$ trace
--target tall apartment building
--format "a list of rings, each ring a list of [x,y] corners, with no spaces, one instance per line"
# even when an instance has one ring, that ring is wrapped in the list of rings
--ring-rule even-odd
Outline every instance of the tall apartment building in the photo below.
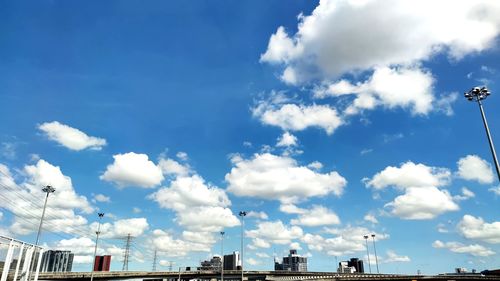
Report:
[[[364,273],[364,270],[363,261],[358,259],[359,258],[351,258],[350,261],[345,261],[339,262],[339,266],[337,270],[337,272],[342,273]]]
[[[110,267],[111,260],[111,256],[109,255],[105,255],[103,256],[96,256],[94,262],[94,271],[109,271]]]
[[[234,251],[231,255],[224,255],[224,270],[237,270],[241,269],[240,253],[238,251]]]
[[[71,253],[71,251],[49,250],[44,252],[42,256],[42,261],[40,271],[43,272],[70,272],[72,269],[74,254]]]
[[[301,272],[306,272],[307,270],[307,258],[301,256],[297,254],[297,250],[292,249],[287,257],[283,257],[283,259],[282,263],[275,261],[275,270],[279,271],[280,270],[288,271]]]

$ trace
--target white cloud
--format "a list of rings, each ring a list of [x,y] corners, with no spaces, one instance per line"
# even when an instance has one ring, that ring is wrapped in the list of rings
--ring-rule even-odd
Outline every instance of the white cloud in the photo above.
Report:
[[[442,248],[447,249],[453,252],[458,253],[466,253],[475,256],[479,256],[484,257],[491,256],[495,254],[495,252],[490,249],[480,245],[479,244],[465,245],[461,243],[457,242],[446,242],[446,243],[439,241],[441,240],[437,240],[431,245],[435,248],[441,249]]]
[[[403,219],[414,220],[432,219],[439,215],[449,211],[454,211],[459,210],[459,206],[454,202],[452,197],[447,190],[440,190],[433,186],[429,187],[421,187],[417,188],[411,187],[406,190],[406,193],[397,197],[391,202],[384,205],[390,209],[392,214]]]
[[[297,226],[288,226],[284,225],[282,221],[278,220],[276,221],[270,221],[260,222],[256,224],[256,229],[245,231],[246,236],[258,241],[260,239],[269,243],[273,243],[282,245],[291,244],[292,240],[302,238],[303,232],[301,228]]]
[[[269,200],[278,200],[289,203],[297,201],[311,197],[324,196],[332,193],[337,196],[341,195],[347,182],[341,175],[334,171],[322,174],[312,170],[304,166],[299,166],[295,160],[289,157],[283,156],[278,156],[268,153],[262,154],[255,154],[252,159],[243,159],[240,157],[233,157],[232,161],[235,166],[232,168],[230,173],[226,174],[225,178],[229,185],[227,190],[238,196],[244,196],[257,197]]]
[[[332,225],[336,224],[340,224],[340,220],[336,213],[328,209],[323,206],[316,205],[312,207],[314,208],[309,209],[302,213],[295,219],[291,219],[291,224],[296,225],[310,226]]]
[[[197,241],[192,241],[185,239],[177,239],[171,234],[162,230],[157,229],[153,231],[152,243],[155,249],[156,249],[163,254],[170,257],[180,257],[188,255],[191,252],[210,252],[212,244],[214,240],[210,233],[204,233],[203,237],[198,237],[204,239],[197,239]],[[187,234],[188,236],[191,234]]]
[[[274,103],[273,101],[261,101],[252,111],[253,116],[260,119],[261,122],[265,124],[279,127],[284,130],[297,131],[301,131],[311,127],[315,127],[323,129],[329,135],[333,134],[336,128],[343,124],[343,122],[336,109],[333,108],[326,105],[309,105],[287,103],[287,104]]]
[[[16,151],[17,147],[18,144],[13,142],[4,142],[0,143],[0,156],[2,156],[6,158],[11,160],[15,159],[17,155]]]
[[[317,161],[314,161],[307,165],[308,168],[316,170],[319,170],[323,168],[323,164]]]
[[[187,161],[189,158],[187,153],[185,152],[179,151],[181,152],[176,153],[176,157],[183,161]]]
[[[123,219],[115,221],[112,223],[105,223],[101,224],[101,230],[100,230],[102,238],[124,238],[129,234],[133,237],[138,237],[144,234],[147,229],[149,229],[149,224],[146,218],[131,218],[127,219]],[[93,230],[97,230],[98,226],[98,222],[94,222],[89,226]]]
[[[292,242],[289,246],[290,249],[301,250],[302,250],[302,248],[300,244],[301,243],[296,242]]]
[[[104,202],[108,203],[111,202],[110,197],[106,196],[102,194],[94,194],[93,202]]]
[[[451,174],[449,170],[444,168],[430,167],[423,164],[416,164],[410,161],[403,164],[399,167],[388,166],[382,171],[373,176],[371,179],[367,178],[363,179],[367,186],[379,190],[383,189],[389,186],[394,186],[403,189],[413,187],[440,186],[448,184],[450,180]]]
[[[387,263],[402,262],[409,262],[412,260],[407,256],[401,256],[397,254],[393,251],[391,250],[389,250],[386,252],[387,256],[386,258],[383,258],[383,263]]]
[[[498,187],[493,187],[488,189],[489,191],[494,193],[495,195],[500,196],[500,186],[496,186]]]
[[[469,215],[464,215],[462,219],[458,224],[457,228],[460,234],[469,239],[481,240],[482,241],[493,244],[500,244],[500,221],[497,221],[490,223],[485,222],[481,217],[476,217]]]
[[[475,194],[470,190],[465,187],[462,187],[462,193],[461,195],[457,195],[453,197],[455,201],[460,201],[467,200],[471,198],[475,197]]]
[[[410,108],[414,114],[426,114],[432,109],[432,105],[434,98],[432,92],[433,79],[432,74],[415,67],[411,68],[406,67],[402,68],[376,67],[371,77],[367,81],[353,85],[348,80],[341,80],[324,88],[317,89],[315,93],[315,98],[323,98],[328,96],[355,95],[356,97],[350,106],[346,108],[345,113],[351,115],[359,113],[360,111],[372,109],[379,105],[392,109],[396,107]]]
[[[230,227],[239,225],[239,221],[228,207],[231,203],[224,190],[211,185],[204,182],[203,178],[196,174],[189,177],[178,177],[170,183],[170,187],[164,187],[147,197],[155,201],[163,208],[175,210],[177,215],[176,220],[180,225],[192,230],[201,230],[207,232],[218,231],[225,227]]]
[[[462,158],[457,162],[458,166],[458,170],[457,175],[461,178],[468,180],[474,180],[480,183],[485,184],[490,184],[494,181],[494,177],[492,168],[490,164],[476,155],[468,155]]]
[[[141,209],[137,207],[133,207],[132,212],[136,214],[140,213],[143,211]]]
[[[264,258],[270,258],[270,256],[268,254],[259,252],[255,254],[257,257]]]
[[[311,15],[301,16],[296,35],[288,35],[283,27],[279,27],[276,33],[271,36],[267,50],[261,57],[261,61],[282,64],[286,67],[282,78],[288,83],[298,83],[312,79],[332,79],[343,73],[371,69],[378,66],[401,65],[409,65],[430,59],[435,53],[446,53],[454,59],[459,59],[468,54],[482,51],[493,46],[494,41],[500,30],[500,21],[496,15],[500,13],[500,5],[495,1],[467,1],[458,3],[452,0],[442,1],[399,1],[395,0],[383,1],[341,1],[325,0],[320,2]]]
[[[44,226],[55,232],[71,233],[76,229],[83,227],[87,224],[87,220],[79,213],[90,213],[95,210],[90,204],[86,197],[77,194],[72,184],[71,178],[63,174],[60,168],[49,163],[44,160],[40,160],[34,165],[26,165],[23,170],[19,175],[12,175],[8,167],[4,165],[0,164],[0,183],[2,186],[0,193],[3,202],[2,207],[10,211],[14,214],[14,219],[10,229],[13,233],[20,235],[26,235],[32,233],[36,230],[39,223],[39,214],[41,214],[43,206],[43,200],[40,200],[41,188],[44,186],[50,185],[54,187],[56,191],[50,194],[47,203],[46,216],[44,220]],[[13,178],[18,178],[21,182],[18,184]]]
[[[367,213],[364,217],[363,219],[372,223],[377,224],[378,222],[378,221],[375,215],[371,213]]]
[[[191,170],[189,166],[187,165],[180,164],[180,163],[172,159],[168,158],[160,158],[158,164],[164,175],[182,176],[186,176],[190,174]]]
[[[257,265],[261,264],[261,262],[253,258],[250,258],[246,259],[246,262],[250,265]]]
[[[108,165],[106,171],[100,177],[101,180],[112,182],[118,185],[118,187],[135,186],[145,188],[152,188],[160,184],[164,178],[161,169],[148,159],[147,154],[139,154],[132,152],[122,154],[113,155],[114,160],[113,164]]]
[[[101,150],[103,146],[107,144],[105,139],[96,137],[90,136],[79,130],[58,122],[56,121],[43,123],[37,127],[46,134],[48,138],[72,150],[78,151],[86,149],[97,150]]]
[[[263,220],[267,220],[268,219],[268,215],[264,212],[262,211],[258,212],[254,211],[251,211],[247,213],[246,217],[251,218],[255,218]]]
[[[306,233],[301,239],[307,246],[309,250],[325,252],[331,256],[336,256],[349,255],[358,252],[365,252],[365,242],[364,235],[375,234],[377,241],[387,239],[389,235],[382,233],[377,233],[366,228],[348,226],[344,228],[325,228],[325,232],[335,236],[326,237],[316,234]]]
[[[297,146],[297,141],[298,143],[297,137],[292,134],[291,134],[288,132],[284,132],[282,136],[278,138],[276,146],[279,147],[286,147]]]
[[[280,211],[284,213],[291,214],[302,214],[306,212],[307,212],[307,210],[302,208],[300,208],[293,204],[281,204],[279,208]]]

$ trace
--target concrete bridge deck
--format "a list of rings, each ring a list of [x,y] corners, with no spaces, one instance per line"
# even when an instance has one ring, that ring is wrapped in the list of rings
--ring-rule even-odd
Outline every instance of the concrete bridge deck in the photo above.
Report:
[[[385,274],[341,274],[333,272],[291,272],[269,271],[244,271],[244,281],[306,281],[361,280],[387,280],[400,281],[423,280],[427,281],[460,280],[495,280],[500,281],[500,276],[493,276],[469,275],[465,274],[457,275],[415,276],[407,275]],[[194,280],[199,281],[215,281],[220,280],[220,272],[208,271],[159,272],[123,271],[113,271],[109,272],[94,272],[94,280],[116,280],[139,279],[145,280],[186,281]],[[62,273],[41,273],[38,280],[64,280],[83,281],[90,280],[90,272],[66,272]],[[241,271],[224,271],[224,280],[231,281],[236,281],[241,280]]]

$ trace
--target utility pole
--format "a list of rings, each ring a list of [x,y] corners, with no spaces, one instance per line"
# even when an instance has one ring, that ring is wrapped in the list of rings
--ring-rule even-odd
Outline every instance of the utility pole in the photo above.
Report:
[[[131,236],[132,235],[128,234],[126,240],[125,250],[124,254],[124,258],[123,262],[122,271],[128,271],[128,265],[130,252],[131,240]]]
[[[500,167],[494,146],[486,118],[483,108],[482,104],[482,100],[486,99],[491,93],[489,91],[486,87],[474,87],[468,92],[463,95],[470,101],[475,101],[478,103],[480,111],[482,118],[483,124],[485,128],[489,144],[497,174],[499,180],[500,182]]]
[[[35,246],[38,246],[42,228],[44,218],[46,209],[47,202],[48,200],[49,194],[55,192],[55,190],[52,186],[48,185],[41,190],[46,193],[46,196],[44,204],[41,218],[36,239]]]
[[[94,253],[94,257],[92,266],[91,275],[90,281],[93,281],[93,278],[94,274],[96,257],[98,241],[100,232],[101,221],[104,215],[104,213],[98,213],[99,220],[98,225],[98,229],[96,232],[96,239]]]
[[[369,254],[368,245],[367,238],[368,240],[368,235],[364,235],[364,237],[366,244],[367,256],[369,269],[370,275],[371,273],[371,269],[370,258]]]
[[[224,236],[225,232],[223,231],[220,232],[221,236],[221,281],[225,280],[224,279],[224,249],[223,245],[224,241]]]
[[[155,249],[154,252],[154,256],[153,260],[152,271],[154,272],[156,271],[157,255],[157,249]]]
[[[240,210],[239,215],[241,218],[241,281],[243,281],[244,276],[243,269],[243,253],[244,249],[243,245],[244,235],[243,229],[244,231],[244,218],[247,214],[246,211],[241,211]]]
[[[376,236],[375,234],[371,234],[371,235],[373,242],[374,251],[376,260],[376,266],[378,275],[379,274],[378,259],[376,250],[375,241],[375,236]]]

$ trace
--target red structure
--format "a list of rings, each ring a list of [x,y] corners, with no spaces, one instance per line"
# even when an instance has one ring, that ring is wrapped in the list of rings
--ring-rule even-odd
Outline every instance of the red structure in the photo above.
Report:
[[[103,256],[96,256],[94,262],[94,271],[109,271],[111,260],[111,255],[105,255]]]

